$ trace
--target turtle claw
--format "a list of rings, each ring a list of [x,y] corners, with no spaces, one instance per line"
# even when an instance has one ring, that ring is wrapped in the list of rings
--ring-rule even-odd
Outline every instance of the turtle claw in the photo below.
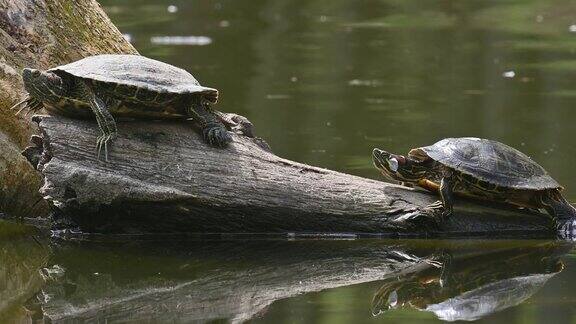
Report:
[[[101,150],[101,138],[104,136],[102,135],[98,137],[97,136],[95,151],[98,161],[100,156]]]
[[[110,140],[110,135],[109,135],[105,138],[104,145],[104,150],[105,161],[108,162],[108,143]]]
[[[23,107],[19,109],[15,114],[15,116],[21,115],[19,114],[21,113],[28,107],[25,105],[23,106],[21,106]]]
[[[99,161],[103,149],[104,151],[104,160],[105,162],[109,162],[108,155],[108,146],[111,141],[115,138],[115,136],[111,134],[106,135],[105,133],[97,138],[96,152],[97,158]]]
[[[42,102],[39,101],[32,98],[28,96],[24,99],[13,105],[10,109],[10,110],[14,110],[18,109],[14,115],[19,116],[22,112],[26,110],[24,117],[28,116],[29,114],[34,113],[43,108]]]
[[[436,210],[440,210],[444,208],[442,202],[438,200],[438,201],[435,202],[425,207],[425,209],[428,209],[436,211]]]

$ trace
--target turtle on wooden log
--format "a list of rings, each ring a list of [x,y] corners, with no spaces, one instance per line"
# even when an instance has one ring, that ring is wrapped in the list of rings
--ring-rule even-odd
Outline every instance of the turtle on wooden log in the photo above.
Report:
[[[105,160],[108,161],[108,146],[116,137],[118,133],[115,117],[154,119],[170,119],[190,117],[200,127],[206,141],[212,146],[225,147],[231,140],[228,130],[238,125],[227,118],[218,118],[226,114],[213,111],[210,105],[218,101],[218,90],[202,86],[189,72],[169,64],[138,55],[102,54],[87,57],[63,66],[58,66],[45,71],[31,68],[23,68],[22,77],[27,94],[25,98],[14,105],[11,109],[19,109],[16,114],[26,109],[34,112],[45,108],[51,113],[83,118],[95,117],[102,133],[97,140],[97,151],[99,157],[103,148]]]
[[[456,205],[456,212],[463,217],[453,217],[436,229],[426,223],[405,222],[406,216],[420,213],[434,200],[434,196],[422,191],[332,171],[284,159],[263,148],[257,139],[232,133],[233,140],[227,149],[214,148],[205,143],[200,135],[189,128],[186,123],[176,121],[166,122],[129,121],[118,123],[122,130],[115,142],[114,160],[99,163],[93,153],[92,140],[99,131],[95,122],[58,116],[35,116],[42,134],[42,146],[37,148],[39,159],[38,168],[45,179],[40,193],[61,213],[88,232],[163,232],[231,233],[244,232],[345,232],[349,233],[425,235],[432,234],[465,235],[474,234],[513,235],[534,232],[549,233],[549,221],[538,213],[506,208],[500,205],[481,205],[469,202]]]
[[[549,226],[538,213],[468,203],[456,205],[456,212],[465,213],[467,217],[455,217],[438,229],[402,222],[402,217],[416,213],[434,200],[432,195],[410,189],[314,167],[280,158],[262,147],[263,143],[254,138],[232,134],[233,142],[225,149],[211,148],[184,123],[173,121],[159,123],[142,121],[120,122],[122,129],[115,143],[115,159],[108,164],[99,163],[93,153],[93,139],[99,135],[97,124],[91,121],[55,116],[38,118],[39,128],[25,120],[16,118],[9,109],[22,97],[23,89],[20,73],[25,66],[44,70],[98,54],[137,54],[136,50],[125,40],[94,0],[54,0],[48,1],[0,0],[0,109],[0,148],[3,153],[0,165],[0,210],[15,216],[46,216],[48,203],[55,210],[77,222],[84,231],[151,232],[195,231],[200,232],[282,232],[298,231],[321,232],[404,233],[507,233],[548,232]],[[33,144],[24,151],[40,172],[36,172],[18,152],[24,149],[30,137]],[[134,160],[134,150],[140,153]]]
[[[455,193],[492,201],[501,201],[525,208],[544,209],[549,213],[554,223],[561,230],[561,226],[571,226],[571,220],[576,218],[576,209],[561,194],[563,187],[547,173],[545,169],[523,153],[500,142],[486,139],[469,137],[465,138],[447,138],[429,146],[412,149],[407,156],[392,154],[376,148],[373,151],[373,161],[375,166],[386,177],[396,181],[417,185],[429,190],[439,192],[441,200],[427,207],[430,212],[428,216],[440,223],[445,217],[451,216]]]

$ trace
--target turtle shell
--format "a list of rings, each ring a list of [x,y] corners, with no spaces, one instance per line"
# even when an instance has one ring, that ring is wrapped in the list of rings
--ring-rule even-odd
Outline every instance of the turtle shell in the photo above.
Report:
[[[428,157],[448,167],[481,180],[504,187],[516,189],[533,190],[562,189],[561,185],[548,174],[545,169],[521,152],[500,142],[484,139],[468,137],[470,138],[447,138],[429,146],[414,149],[409,152],[410,156],[421,159]]]
[[[77,61],[50,69],[49,71],[61,71],[76,77],[107,83],[119,84],[161,93],[186,94],[201,94],[214,103],[218,100],[218,90],[211,88],[201,86],[199,82],[188,72],[175,66],[139,55],[124,55],[106,54],[87,57]]]

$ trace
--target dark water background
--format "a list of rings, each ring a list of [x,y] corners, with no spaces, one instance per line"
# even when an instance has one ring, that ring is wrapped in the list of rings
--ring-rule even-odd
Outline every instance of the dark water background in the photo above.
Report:
[[[369,155],[373,146],[401,153],[449,136],[477,136],[498,140],[520,149],[544,166],[566,189],[566,198],[576,202],[576,153],[574,121],[576,117],[576,1],[485,0],[453,1],[387,0],[345,1],[261,0],[200,1],[108,0],[100,2],[113,21],[142,54],[188,69],[205,85],[221,89],[221,101],[216,108],[245,115],[256,125],[257,134],[268,141],[276,154],[293,160],[376,179]],[[30,316],[21,305],[33,310],[38,290],[46,312],[66,323],[84,320],[139,323],[176,322],[240,322],[245,320],[270,323],[406,323],[439,322],[438,318],[477,320],[484,323],[572,323],[576,322],[576,255],[570,243],[546,241],[490,241],[280,240],[169,241],[142,243],[46,243],[26,235],[0,239],[0,321],[10,323]],[[398,309],[384,310],[395,301]]]

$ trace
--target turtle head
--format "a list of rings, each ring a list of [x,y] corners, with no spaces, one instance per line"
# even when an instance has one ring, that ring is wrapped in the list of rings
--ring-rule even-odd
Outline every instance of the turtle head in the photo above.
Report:
[[[56,102],[60,100],[62,96],[64,96],[66,92],[63,80],[56,73],[48,71],[43,71],[36,69],[28,68],[24,68],[22,74],[25,89],[30,95],[32,97],[42,102]]]
[[[397,155],[375,148],[372,154],[374,166],[387,178],[395,181],[406,182],[416,182],[424,177],[427,170],[416,162],[402,155]]]

